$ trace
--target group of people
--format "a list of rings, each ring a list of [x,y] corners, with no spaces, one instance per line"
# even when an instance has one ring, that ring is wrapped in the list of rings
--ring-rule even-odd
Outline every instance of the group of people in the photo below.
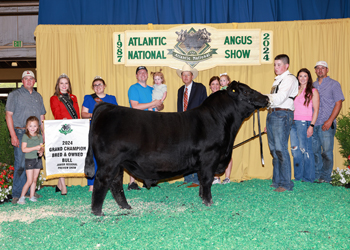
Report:
[[[271,91],[268,95],[270,102],[266,123],[266,128],[270,151],[273,157],[273,177],[271,186],[278,192],[282,192],[293,189],[294,184],[291,180],[291,163],[288,148],[288,141],[290,135],[294,167],[294,176],[297,181],[315,182],[330,182],[333,165],[333,149],[336,126],[336,118],[341,108],[344,97],[339,83],[328,76],[328,64],[324,61],[317,62],[315,68],[317,79],[314,83],[310,72],[307,68],[300,69],[296,77],[289,72],[289,56],[282,54],[275,57],[274,68],[276,76]],[[36,182],[42,165],[41,158],[43,154],[45,140],[43,123],[46,112],[41,95],[34,90],[35,78],[33,71],[24,71],[22,75],[23,86],[9,94],[6,105],[6,121],[10,134],[15,156],[12,196],[12,203],[24,204],[27,196],[32,203],[42,196],[35,192]],[[55,87],[55,93],[50,99],[50,106],[55,119],[91,119],[96,103],[105,102],[118,105],[116,97],[105,93],[106,83],[102,77],[96,76],[92,82],[93,95],[85,95],[80,114],[77,97],[72,94],[72,86],[69,78],[65,73],[58,77]],[[162,72],[152,72],[153,80],[153,87],[147,85],[148,71],[146,67],[140,65],[136,70],[137,83],[131,85],[128,91],[129,104],[131,108],[156,112],[164,109],[163,103],[167,95],[166,81]],[[176,71],[184,84],[178,89],[177,104],[177,112],[182,112],[198,107],[207,97],[207,92],[204,85],[193,81],[198,75],[198,71],[187,65]],[[212,93],[226,88],[231,81],[228,74],[224,73],[219,76],[213,76],[209,82],[209,87]],[[184,184],[191,184],[186,187],[199,187],[198,175],[194,173],[184,176]],[[67,190],[64,177],[60,177],[55,190],[66,196]],[[232,166],[232,158],[226,169],[223,184],[229,183]],[[131,175],[127,190],[137,190],[141,189]],[[93,190],[94,178],[88,179],[89,191]],[[212,184],[221,184],[220,178],[215,176]],[[95,159],[95,173],[98,167]]]
[[[331,182],[331,175],[333,168],[333,156],[334,138],[336,130],[336,118],[340,111],[344,97],[339,82],[332,79],[327,75],[329,71],[327,62],[323,61],[318,61],[315,66],[315,72],[317,76],[317,80],[313,82],[311,74],[309,70],[305,68],[300,69],[296,77],[289,72],[289,57],[283,53],[275,57],[274,65],[274,69],[276,76],[271,91],[268,95],[270,102],[266,123],[266,127],[270,151],[273,157],[273,177],[271,186],[277,192],[292,191],[295,183],[291,181],[291,163],[288,148],[288,140],[290,135],[292,153],[294,166],[294,176],[296,181],[326,183]]]
[[[14,157],[15,155],[13,186],[12,191],[12,203],[25,204],[25,198],[28,197],[30,201],[34,202],[42,196],[35,192],[37,179],[42,165],[41,157],[44,152],[44,144],[45,138],[43,122],[45,118],[46,111],[43,102],[42,96],[34,90],[35,76],[33,72],[28,70],[23,72],[22,77],[23,86],[9,94],[6,105],[6,120],[11,138],[11,142],[14,147]],[[97,75],[92,82],[92,87],[94,94],[85,96],[80,116],[78,101],[76,96],[72,94],[72,87],[69,77],[65,74],[61,74],[58,78],[56,82],[54,95],[50,99],[50,106],[55,119],[70,119],[91,118],[95,104],[102,101],[118,105],[115,96],[108,95],[104,93],[106,86],[105,81]],[[67,194],[67,189],[64,176],[58,179],[56,192],[60,192],[62,196]],[[88,180],[89,190],[92,191],[93,183],[94,179]]]

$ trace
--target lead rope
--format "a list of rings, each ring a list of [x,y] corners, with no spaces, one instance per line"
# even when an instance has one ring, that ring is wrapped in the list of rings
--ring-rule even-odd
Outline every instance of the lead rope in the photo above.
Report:
[[[233,150],[234,149],[240,146],[253,139],[254,139],[259,136],[260,142],[260,149],[262,164],[264,168],[263,148],[262,150],[262,140],[261,135],[265,134],[265,132],[261,132],[260,120],[259,109],[257,109],[258,123],[258,125],[259,135],[255,135],[254,126],[254,120],[255,122],[254,115],[256,114],[253,114],[253,126],[254,136],[240,143],[233,146]]]
[[[253,132],[254,136],[256,136],[255,127],[255,112],[254,110],[253,117]]]
[[[259,136],[260,143],[260,147],[261,159],[263,167],[264,167],[264,162],[263,151],[262,142],[261,131],[260,120],[259,109],[257,109],[258,126]]]

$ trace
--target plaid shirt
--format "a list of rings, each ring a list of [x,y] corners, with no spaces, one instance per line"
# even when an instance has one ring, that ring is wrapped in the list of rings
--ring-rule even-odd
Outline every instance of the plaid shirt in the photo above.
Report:
[[[335,106],[335,103],[340,100],[344,101],[345,99],[339,83],[328,76],[329,77],[327,77],[323,79],[321,84],[319,84],[318,79],[313,83],[313,87],[317,89],[319,92],[320,98],[320,102],[319,113],[315,126],[321,125],[325,124],[323,123],[328,120]]]

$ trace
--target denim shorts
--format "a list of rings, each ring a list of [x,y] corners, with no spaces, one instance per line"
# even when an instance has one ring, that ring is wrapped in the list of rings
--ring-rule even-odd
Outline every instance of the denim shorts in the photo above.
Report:
[[[42,164],[42,159],[34,158],[36,159],[25,159],[25,168],[26,170],[39,169],[43,169]]]

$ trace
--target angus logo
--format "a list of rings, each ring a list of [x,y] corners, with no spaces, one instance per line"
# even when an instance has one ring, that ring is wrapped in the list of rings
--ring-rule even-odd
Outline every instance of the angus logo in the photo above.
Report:
[[[65,135],[66,135],[72,132],[73,130],[71,129],[71,125],[69,124],[65,124],[61,126],[63,127],[58,131],[61,133]]]
[[[185,62],[193,68],[200,62],[211,58],[213,54],[217,54],[216,49],[211,49],[210,43],[211,41],[211,34],[205,28],[196,30],[192,27],[189,31],[181,29],[181,31],[174,32],[178,35],[177,40],[176,38],[177,43],[174,47],[176,51],[173,49],[168,49],[169,53],[167,53],[171,55],[176,59]]]

